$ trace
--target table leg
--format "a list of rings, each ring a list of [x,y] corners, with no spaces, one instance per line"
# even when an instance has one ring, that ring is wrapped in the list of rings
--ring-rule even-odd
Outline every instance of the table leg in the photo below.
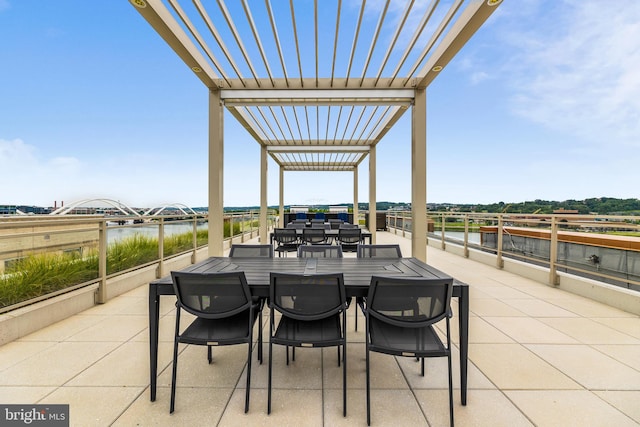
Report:
[[[459,302],[459,340],[461,385],[461,404],[466,406],[467,400],[467,385],[468,363],[468,342],[469,320],[469,312],[470,308],[469,299],[469,286],[461,286]]]
[[[159,297],[155,286],[150,286],[149,291],[149,331],[150,361],[150,401],[156,401],[157,372],[158,355],[159,319]]]

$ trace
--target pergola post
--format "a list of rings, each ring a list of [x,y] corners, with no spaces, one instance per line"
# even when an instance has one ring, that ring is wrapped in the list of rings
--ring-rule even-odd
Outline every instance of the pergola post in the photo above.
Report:
[[[426,162],[427,158],[426,147],[426,89],[416,89],[415,92],[414,104],[412,110],[412,138],[411,153],[412,175],[412,256],[426,263],[427,255],[427,228],[426,205]]]
[[[267,212],[268,214],[267,197],[267,184],[268,176],[267,178],[268,162],[267,147],[261,144],[260,163],[260,203],[259,226],[259,240],[261,244],[267,244],[269,239],[268,235]]]
[[[358,202],[358,169],[357,165],[354,169],[353,180],[354,178],[353,187],[353,224],[358,225],[359,223],[358,219],[359,215]]]
[[[224,229],[223,224],[224,207],[223,192],[224,136],[223,126],[224,112],[220,96],[220,91],[216,90],[210,90],[209,95],[209,159],[208,163],[209,167],[208,209],[209,213],[208,228],[208,256],[223,256]]]
[[[369,159],[369,230],[371,233],[371,243],[376,245],[376,231],[377,227],[376,220],[376,146],[372,145],[370,148]]]
[[[279,219],[278,226],[283,229],[284,225],[284,167],[280,165],[279,174]]]

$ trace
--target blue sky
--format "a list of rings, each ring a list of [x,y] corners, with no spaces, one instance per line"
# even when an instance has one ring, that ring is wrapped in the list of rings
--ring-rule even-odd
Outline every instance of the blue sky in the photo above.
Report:
[[[579,199],[594,197],[639,198],[640,166],[640,2],[631,0],[507,0],[427,89],[427,131],[428,159],[427,196],[428,202],[479,203]],[[47,206],[89,198],[110,198],[133,206],[150,207],[170,203],[207,206],[207,90],[126,0],[87,3],[76,0],[0,0],[0,204],[23,204]],[[225,120],[225,206],[257,205],[259,201],[259,145],[227,114]],[[378,145],[377,201],[410,202],[410,112],[406,114]],[[351,173],[290,173],[285,174],[285,204],[351,203],[353,194]],[[268,204],[278,204],[278,169],[271,159],[269,165]],[[359,175],[359,202],[368,200],[368,167],[364,164]]]

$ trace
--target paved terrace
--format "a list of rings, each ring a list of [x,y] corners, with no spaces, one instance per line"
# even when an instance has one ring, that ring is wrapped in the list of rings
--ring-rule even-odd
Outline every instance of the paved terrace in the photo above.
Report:
[[[159,383],[157,402],[149,401],[147,286],[142,287],[9,344],[0,347],[0,404],[69,403],[71,425],[94,426],[111,425],[310,426],[366,425],[364,335],[353,330],[353,306],[348,333],[348,418],[342,418],[340,370],[337,366],[335,349],[298,349],[296,361],[286,368],[283,348],[275,345],[273,413],[266,416],[267,363],[254,365],[250,412],[243,414],[246,346],[215,348],[213,365],[208,365],[203,347],[183,347],[179,365],[176,412],[169,415],[169,391],[174,308],[168,297],[162,299],[160,328]],[[458,389],[455,393],[455,419],[458,426],[631,426],[640,424],[640,317],[470,260],[429,248],[428,263],[471,285],[470,360],[468,406],[461,406]],[[372,354],[372,426],[441,426],[449,423],[446,384],[446,358],[428,360],[426,377],[419,376],[419,364],[411,359]],[[399,242],[405,255],[411,254],[410,240],[379,232],[378,243]],[[458,354],[454,350],[454,385],[459,385]],[[457,340],[457,319],[453,319],[453,338]]]

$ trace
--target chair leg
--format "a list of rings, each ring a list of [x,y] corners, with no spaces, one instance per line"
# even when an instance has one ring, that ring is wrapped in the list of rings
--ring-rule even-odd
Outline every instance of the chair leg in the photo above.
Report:
[[[207,346],[208,359],[208,363],[211,364],[212,362],[212,346]]]
[[[272,343],[270,338],[269,347],[269,356],[268,377],[268,406],[267,410],[268,416],[271,412],[271,403],[272,381]],[[270,332],[270,336],[272,336],[272,332]]]
[[[421,358],[421,376],[425,376],[425,357]]]
[[[343,351],[343,358],[344,356],[343,365],[343,417],[347,417],[347,377],[346,373],[347,367],[347,357],[346,353],[347,348],[345,340]]]
[[[174,341],[173,364],[172,373],[171,394],[170,407],[170,413],[173,413],[175,408],[175,400],[176,384],[177,370],[178,348],[178,343],[176,338]]]
[[[367,421],[367,425],[370,426],[370,353],[368,347],[366,350],[366,401]]]
[[[261,365],[263,361],[263,351],[262,347],[263,341],[263,320],[262,309],[259,314],[259,321],[258,342],[258,359],[260,363]]]
[[[246,389],[245,406],[245,413],[247,413],[249,408],[250,392],[250,385],[252,357],[252,346],[253,344],[251,339],[248,344],[247,371]]]
[[[453,427],[454,425],[454,417],[453,394],[453,387],[452,372],[451,353],[449,353],[448,356],[448,367],[449,395],[450,417],[450,426]]]

